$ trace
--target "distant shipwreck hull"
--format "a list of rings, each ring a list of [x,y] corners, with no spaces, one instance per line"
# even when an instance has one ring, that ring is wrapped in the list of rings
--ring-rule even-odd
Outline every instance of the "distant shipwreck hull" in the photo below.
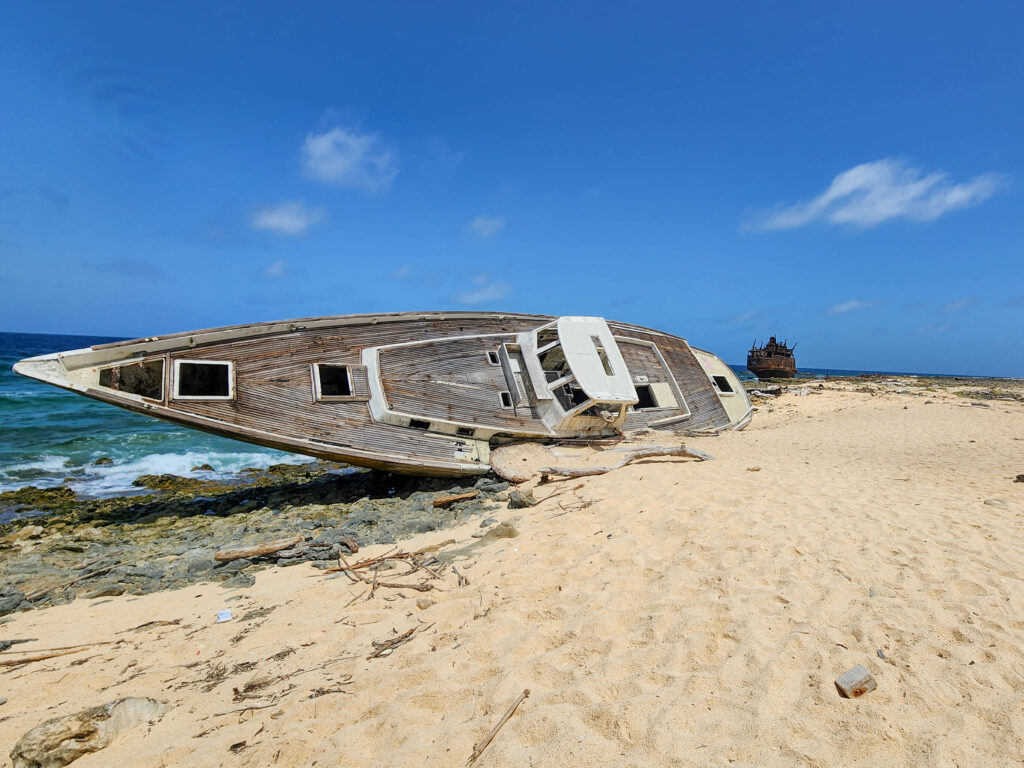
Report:
[[[747,368],[760,379],[785,378],[793,378],[797,371],[794,354],[795,344],[791,348],[785,343],[778,343],[773,335],[768,342],[759,347],[756,342],[748,353]]]
[[[15,372],[137,412],[196,429],[273,448],[373,468],[413,474],[468,475],[488,472],[491,446],[511,441],[599,437],[639,428],[741,428],[750,421],[751,405],[736,375],[719,358],[667,333],[597,318],[461,312],[336,316],[237,326],[118,342],[27,359],[15,364]]]

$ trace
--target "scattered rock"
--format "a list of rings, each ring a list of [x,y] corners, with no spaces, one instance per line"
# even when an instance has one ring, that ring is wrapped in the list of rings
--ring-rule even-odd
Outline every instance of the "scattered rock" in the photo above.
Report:
[[[1018,474],[1014,480],[1013,482],[1018,483],[1024,483],[1024,474]]]
[[[983,503],[988,506],[991,506],[999,508],[1007,508],[1007,503],[1005,500],[996,498],[989,498],[991,499],[986,499]]]
[[[875,587],[873,586],[869,588],[869,596],[872,597],[877,597],[879,594],[879,590]]]
[[[27,732],[16,744],[10,754],[14,768],[60,768],[85,755],[105,748],[119,735],[142,723],[160,719],[172,707],[165,701],[136,697],[120,698],[105,705],[87,708],[71,715],[53,718]]]
[[[748,467],[747,470],[749,472],[758,472],[762,469],[761,468],[760,466],[755,466],[751,467]]]
[[[0,697],[0,706],[1,706],[7,703],[8,699],[4,697]]]
[[[93,466],[106,466],[113,465],[114,463],[113,459],[106,456],[102,456],[98,458],[93,462]]]
[[[467,492],[443,496],[438,498],[433,501],[434,508],[446,508],[456,503],[473,499],[479,495],[480,491],[474,490]]]
[[[537,503],[531,490],[523,491],[517,488],[511,491],[509,495],[508,507],[511,509],[516,509],[532,507]]]
[[[510,522],[505,522],[489,529],[482,538],[488,539],[509,538],[517,537],[519,534],[515,526]]]
[[[110,585],[112,586],[103,587],[89,592],[82,595],[82,599],[93,599],[105,597],[121,596],[125,591],[125,587],[121,585]]]
[[[493,517],[490,517],[485,519],[480,522],[480,528],[485,528],[498,523],[497,519]]]
[[[216,470],[208,463],[204,463],[193,467],[189,470],[193,472],[204,471],[212,472]]]
[[[221,586],[226,589],[247,588],[252,587],[255,583],[255,578],[251,573],[239,572],[222,582]]]
[[[21,592],[13,589],[7,594],[0,596],[0,616],[6,615],[16,610],[20,604],[24,601],[25,595]]]
[[[857,698],[877,688],[877,683],[865,667],[858,664],[845,672],[835,680],[835,685],[840,694],[846,698]]]
[[[428,598],[421,598],[416,601],[416,605],[419,610],[424,610],[437,603],[433,600]]]

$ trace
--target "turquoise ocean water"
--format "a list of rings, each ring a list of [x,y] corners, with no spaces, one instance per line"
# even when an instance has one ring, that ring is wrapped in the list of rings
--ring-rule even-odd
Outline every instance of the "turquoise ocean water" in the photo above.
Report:
[[[65,478],[74,478],[68,485],[83,496],[98,497],[139,490],[130,484],[138,475],[168,473],[213,479],[231,474],[245,467],[264,467],[276,463],[309,461],[308,457],[287,454],[178,427],[101,403],[13,373],[12,364],[25,357],[85,347],[116,339],[78,336],[0,333],[0,492],[30,485],[45,487],[61,484]],[[214,466],[214,472],[190,473],[192,467],[204,464]],[[111,457],[113,465],[94,466],[99,457]]]
[[[115,340],[110,338],[40,334],[0,333],[0,492],[30,485],[45,487],[57,485],[72,477],[69,486],[85,497],[100,497],[138,490],[130,484],[138,475],[169,473],[214,479],[231,475],[244,467],[264,467],[276,463],[309,461],[307,457],[283,453],[217,437],[171,425],[82,397],[13,373],[11,366],[21,358],[84,347]],[[861,371],[802,369],[800,376],[855,375]],[[211,464],[214,472],[190,473],[192,466]],[[733,366],[743,379],[754,378],[743,366]],[[113,460],[113,465],[95,466],[95,461],[102,456]]]

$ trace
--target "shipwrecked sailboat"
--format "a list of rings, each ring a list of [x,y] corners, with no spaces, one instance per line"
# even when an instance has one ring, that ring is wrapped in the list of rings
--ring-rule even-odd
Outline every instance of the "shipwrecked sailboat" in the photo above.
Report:
[[[740,429],[751,420],[751,404],[735,373],[719,358],[667,333],[599,318],[463,312],[337,316],[228,327],[104,344],[22,360],[13,367],[17,373],[149,416],[242,441],[351,464],[412,474],[463,475],[487,473],[491,447],[511,442],[600,437],[637,429]]]
[[[747,362],[747,369],[760,379],[787,378],[794,378],[797,371],[794,353],[796,343],[790,348],[786,342],[778,343],[773,335],[765,344],[758,346],[756,341],[748,353]]]

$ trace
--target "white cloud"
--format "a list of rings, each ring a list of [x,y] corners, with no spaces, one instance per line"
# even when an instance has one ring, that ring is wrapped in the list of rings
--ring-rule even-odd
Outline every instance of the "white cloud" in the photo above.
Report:
[[[406,265],[403,265],[396,268],[391,272],[390,277],[396,280],[405,280],[411,275],[412,271],[410,266]]]
[[[452,297],[455,302],[460,304],[475,305],[495,301],[509,294],[512,290],[512,286],[503,282],[492,282],[487,274],[479,274],[473,278],[474,288],[457,294]]]
[[[844,314],[851,311],[874,307],[878,302],[866,302],[859,300],[850,300],[835,305],[829,309],[829,314],[835,315]]]
[[[750,310],[735,318],[734,322],[740,323],[745,322],[753,318],[758,314],[757,310]]]
[[[920,326],[914,331],[915,335],[925,335],[949,332],[953,327],[950,323],[940,324],[941,325],[931,324],[925,324]]]
[[[488,238],[498,233],[505,225],[505,217],[492,217],[481,215],[474,219],[469,225],[469,229],[484,238]]]
[[[286,270],[286,263],[282,260],[278,260],[273,263],[264,271],[263,275],[267,278],[276,279],[284,277]]]
[[[1003,184],[1003,176],[986,172],[964,183],[952,183],[944,171],[935,171],[926,175],[919,169],[909,167],[900,160],[886,158],[858,165],[837,175],[823,194],[809,201],[790,205],[782,205],[758,215],[748,226],[753,229],[772,230],[794,229],[821,218],[835,224],[847,224],[866,229],[895,218],[904,218],[917,222],[932,221],[953,210],[977,205],[997,192]]]
[[[395,153],[377,134],[363,133],[344,127],[336,127],[319,134],[311,133],[307,135],[301,150],[302,163],[308,176],[318,181],[344,187],[357,188],[373,192],[387,190],[398,173],[398,163]]]
[[[965,297],[952,301],[943,307],[943,312],[957,312],[967,308],[975,299],[972,297]]]
[[[253,228],[273,231],[279,234],[295,236],[304,234],[311,225],[325,219],[326,211],[323,206],[309,207],[298,201],[287,201],[277,205],[259,208],[253,213],[251,221]]]

